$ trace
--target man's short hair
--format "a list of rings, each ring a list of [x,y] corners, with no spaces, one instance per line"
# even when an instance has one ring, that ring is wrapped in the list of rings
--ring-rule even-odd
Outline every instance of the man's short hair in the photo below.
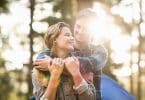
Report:
[[[86,8],[80,11],[79,12],[77,16],[76,15],[76,19],[83,18],[81,17],[93,18],[97,18],[98,16],[96,12],[91,8]]]

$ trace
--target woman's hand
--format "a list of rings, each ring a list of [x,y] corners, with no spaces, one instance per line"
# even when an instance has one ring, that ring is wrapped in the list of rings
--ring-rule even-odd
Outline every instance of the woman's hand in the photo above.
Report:
[[[68,71],[72,76],[78,73],[80,73],[79,66],[79,62],[77,58],[75,57],[69,57],[65,59],[65,64],[66,68]]]
[[[52,63],[50,67],[48,67],[48,69],[50,73],[50,79],[47,87],[43,97],[42,96],[42,100],[46,100],[44,99],[49,100],[55,100],[57,88],[60,82],[60,76],[63,70],[64,66],[64,61],[60,58],[54,58],[52,61]]]
[[[51,76],[56,77],[60,77],[61,74],[63,70],[64,66],[64,61],[60,58],[54,58],[52,61],[52,63],[50,67],[48,67],[49,73],[50,71]]]
[[[76,87],[80,85],[82,83],[83,79],[83,78],[81,74],[79,68],[80,70],[79,66],[79,62],[77,58],[75,57],[69,57],[65,59],[65,64],[67,69],[72,76],[74,81],[74,83]]]

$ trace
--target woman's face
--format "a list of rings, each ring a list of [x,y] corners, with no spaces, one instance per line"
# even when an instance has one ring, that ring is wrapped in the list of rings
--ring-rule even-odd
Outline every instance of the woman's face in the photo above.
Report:
[[[65,50],[69,51],[71,51],[75,48],[73,46],[74,42],[74,39],[70,30],[68,27],[63,27],[58,37],[56,38],[56,42],[57,48],[67,51]]]

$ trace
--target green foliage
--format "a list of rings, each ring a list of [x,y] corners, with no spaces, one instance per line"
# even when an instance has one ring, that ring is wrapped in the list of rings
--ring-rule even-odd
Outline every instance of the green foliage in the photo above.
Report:
[[[0,68],[4,68],[3,67],[5,64],[4,58],[3,60],[0,56]]]
[[[12,84],[10,82],[10,77],[8,73],[6,73],[1,75],[0,76],[0,87],[1,85],[0,94],[0,99],[3,100],[9,100],[9,96],[13,88],[12,89]]]
[[[46,21],[50,24],[48,25],[52,25],[60,21],[64,21],[60,18],[58,18],[51,16],[50,16],[47,18],[40,21]]]
[[[108,6],[112,6],[117,4],[122,0],[99,0],[99,2],[103,2],[102,3],[107,5]]]
[[[0,72],[1,70],[0,75],[0,88],[1,86],[0,93],[0,100],[8,100],[9,98],[9,96],[13,88],[11,83],[10,80],[11,79],[8,72],[6,71],[4,65],[5,67],[5,63],[4,59],[0,58]]]
[[[56,23],[60,21],[63,21],[69,24],[70,24],[70,25],[72,29],[74,18],[74,16],[72,12],[74,11],[72,11],[73,9],[72,8],[73,4],[72,6],[72,1],[70,0],[48,0],[43,3],[50,2],[53,4],[53,9],[52,9],[54,13],[60,13],[61,17],[58,18],[57,16],[50,16],[40,21],[44,21],[49,23],[49,25],[55,24]]]
[[[7,1],[9,0],[0,0],[0,12],[8,12],[8,6],[7,6],[9,2]]]

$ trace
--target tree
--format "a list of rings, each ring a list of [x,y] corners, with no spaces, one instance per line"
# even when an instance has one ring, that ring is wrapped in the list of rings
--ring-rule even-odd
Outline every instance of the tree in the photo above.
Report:
[[[7,1],[9,0],[0,0],[0,12],[8,12],[8,6],[7,6],[9,2]]]

